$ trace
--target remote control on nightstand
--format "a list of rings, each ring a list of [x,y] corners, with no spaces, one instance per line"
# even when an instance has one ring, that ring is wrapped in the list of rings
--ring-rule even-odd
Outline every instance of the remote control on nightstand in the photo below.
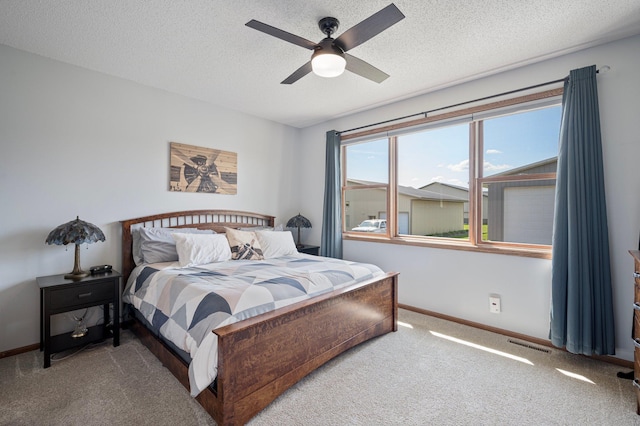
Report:
[[[106,265],[98,265],[90,267],[90,271],[91,275],[93,275],[110,272],[112,271],[112,266],[110,265],[104,264]]]

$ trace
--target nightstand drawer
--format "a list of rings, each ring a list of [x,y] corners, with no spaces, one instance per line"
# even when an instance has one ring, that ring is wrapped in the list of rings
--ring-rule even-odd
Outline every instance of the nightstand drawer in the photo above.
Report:
[[[50,297],[50,309],[55,310],[59,308],[68,308],[76,305],[95,304],[103,300],[107,303],[114,300],[114,284],[112,280],[107,282],[97,283],[58,289],[51,291]]]

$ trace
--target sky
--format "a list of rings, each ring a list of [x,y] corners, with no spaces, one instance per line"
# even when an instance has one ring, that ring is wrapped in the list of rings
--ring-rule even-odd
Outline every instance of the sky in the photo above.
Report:
[[[557,156],[561,111],[560,105],[546,108],[484,120],[484,176],[488,176]],[[469,124],[465,123],[401,136],[398,140],[398,185],[418,188],[433,182],[440,182],[468,188],[469,174]],[[347,178],[387,183],[388,179],[388,148],[386,139],[350,145],[347,149]]]

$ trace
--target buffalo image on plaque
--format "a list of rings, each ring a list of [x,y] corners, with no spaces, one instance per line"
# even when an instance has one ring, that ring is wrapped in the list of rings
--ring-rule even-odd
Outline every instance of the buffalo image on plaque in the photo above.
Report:
[[[237,191],[237,153],[170,142],[170,181],[169,190],[177,192],[192,192],[226,194],[236,195]]]

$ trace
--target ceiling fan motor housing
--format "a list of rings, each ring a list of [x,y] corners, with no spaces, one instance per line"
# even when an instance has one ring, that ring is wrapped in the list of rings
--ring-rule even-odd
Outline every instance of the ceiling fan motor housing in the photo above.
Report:
[[[315,47],[313,52],[312,58],[318,55],[323,54],[333,54],[341,56],[344,56],[344,52],[338,45],[334,43],[336,41],[332,38],[328,37],[319,42]]]

